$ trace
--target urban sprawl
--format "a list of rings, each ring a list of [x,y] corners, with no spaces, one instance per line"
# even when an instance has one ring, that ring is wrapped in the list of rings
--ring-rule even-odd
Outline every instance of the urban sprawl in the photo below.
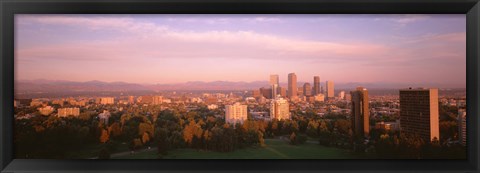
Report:
[[[289,73],[287,86],[280,86],[279,75],[270,75],[269,86],[247,91],[199,91],[195,92],[175,91],[161,91],[156,94],[142,95],[123,95],[94,97],[88,96],[58,98],[29,98],[15,99],[15,153],[17,158],[112,158],[126,151],[131,155],[144,150],[154,150],[158,158],[167,158],[169,152],[181,148],[192,148],[204,151],[229,152],[250,147],[266,147],[265,139],[277,139],[293,145],[301,145],[306,142],[310,142],[325,146],[343,149],[356,153],[366,154],[374,158],[466,158],[466,106],[465,97],[445,95],[439,96],[441,89],[413,87],[395,90],[397,94],[369,95],[369,88],[359,87],[348,90],[336,91],[333,80],[320,83],[320,76],[313,76],[313,86],[309,83],[298,86],[296,73]],[[80,154],[77,150],[86,150],[87,146],[100,146],[89,153]],[[122,144],[128,146],[122,150]]]

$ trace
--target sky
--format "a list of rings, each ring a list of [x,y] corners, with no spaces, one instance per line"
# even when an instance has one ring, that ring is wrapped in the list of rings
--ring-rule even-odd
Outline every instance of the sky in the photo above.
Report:
[[[281,82],[287,82],[287,74],[295,72],[299,81],[313,81],[313,76],[320,76],[321,81],[331,80],[337,83],[362,82],[401,83],[432,83],[464,88],[466,84],[466,22],[464,14],[446,15],[330,15],[326,14],[304,15],[194,15],[180,14],[170,15],[165,14],[153,15],[29,15],[23,14],[15,16],[15,80],[33,80],[38,79],[80,81],[99,80],[109,82],[117,81],[147,84],[160,84],[181,83],[191,81],[241,81],[248,82],[269,80],[269,74],[278,74]]]

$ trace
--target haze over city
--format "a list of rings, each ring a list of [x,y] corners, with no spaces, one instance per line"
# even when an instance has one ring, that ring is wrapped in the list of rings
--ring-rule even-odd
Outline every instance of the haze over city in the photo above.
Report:
[[[244,82],[263,81],[271,74],[278,74],[282,83],[287,82],[287,74],[293,72],[297,73],[298,81],[311,82],[313,76],[321,76],[321,81],[332,80],[338,83],[360,82],[373,83],[417,84],[434,84],[440,87],[466,88],[466,52],[465,15],[459,15],[17,15],[16,20],[16,52],[15,60],[16,80],[33,80],[38,79],[75,81],[80,82],[95,80],[110,82],[118,81],[145,84],[163,84],[182,83],[190,81],[223,81]]]

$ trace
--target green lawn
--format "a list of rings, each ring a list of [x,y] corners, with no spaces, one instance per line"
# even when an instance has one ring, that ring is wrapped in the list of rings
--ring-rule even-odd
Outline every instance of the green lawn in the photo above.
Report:
[[[89,158],[98,157],[100,150],[105,147],[104,144],[98,144],[94,145],[89,145],[79,150],[77,150],[67,153],[67,157],[65,158],[78,159],[82,159]],[[128,145],[126,144],[118,144],[117,148],[114,152],[128,151]]]
[[[346,150],[336,148],[321,146],[322,145],[308,143],[301,145],[291,145],[283,141],[271,139],[266,139],[265,141],[267,145],[266,147],[254,147],[236,150],[233,152],[221,153],[223,152],[199,151],[192,149],[180,149],[169,151],[167,155],[162,158],[167,159],[359,159],[360,157]],[[157,155],[155,151],[149,151],[145,152],[142,152],[131,155],[120,156],[112,159],[157,159]]]

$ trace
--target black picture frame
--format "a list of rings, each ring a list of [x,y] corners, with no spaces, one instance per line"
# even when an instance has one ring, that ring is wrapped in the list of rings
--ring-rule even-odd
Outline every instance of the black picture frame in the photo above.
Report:
[[[5,172],[142,172],[169,172],[173,171],[182,172],[221,172],[228,171],[235,172],[254,171],[281,172],[337,171],[346,172],[370,172],[374,171],[385,172],[407,172],[411,171],[424,172],[479,172],[479,121],[478,117],[480,92],[479,82],[480,20],[480,3],[476,0],[255,0],[245,0],[241,1],[229,0],[83,0],[1,0],[0,4],[1,38],[0,79],[1,86],[0,93],[0,121],[1,125],[0,134],[0,171]],[[153,13],[186,14],[242,14],[246,13],[259,14],[324,14],[328,13],[341,14],[466,14],[467,27],[467,114],[472,116],[467,116],[467,160],[25,160],[13,158],[13,115],[14,79],[14,14],[151,14]]]

